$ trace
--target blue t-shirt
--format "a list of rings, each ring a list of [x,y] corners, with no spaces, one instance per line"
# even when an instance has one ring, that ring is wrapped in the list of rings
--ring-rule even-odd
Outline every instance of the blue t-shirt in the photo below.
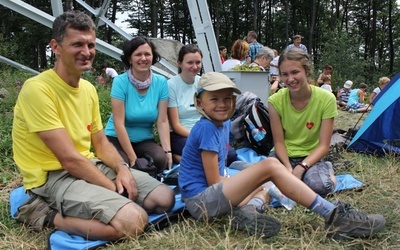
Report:
[[[207,167],[207,163],[203,164],[201,156],[202,150],[213,151],[218,153],[219,174],[224,177],[225,163],[229,146],[229,134],[231,123],[230,119],[222,124],[224,126],[217,126],[209,120],[203,117],[194,125],[184,147],[180,164],[178,181],[182,196],[185,198],[190,198],[204,191],[208,186],[207,180],[205,174],[204,167]]]
[[[135,143],[154,138],[153,131],[153,125],[158,117],[158,105],[160,101],[167,100],[169,96],[168,93],[168,87],[166,78],[160,75],[153,73],[152,76],[152,80],[150,86],[146,94],[140,94],[129,80],[127,71],[122,74],[115,77],[113,81],[111,92],[111,97],[123,101],[125,105],[125,125],[130,141]],[[114,119],[112,114],[107,123],[105,130],[105,135],[110,136],[117,137],[114,125]]]

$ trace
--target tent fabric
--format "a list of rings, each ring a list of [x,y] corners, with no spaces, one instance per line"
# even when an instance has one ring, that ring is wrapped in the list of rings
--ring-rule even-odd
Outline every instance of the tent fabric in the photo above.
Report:
[[[372,102],[373,108],[352,140],[349,144],[347,149],[351,151],[381,155],[390,154],[400,154],[400,78],[400,74],[399,72]]]

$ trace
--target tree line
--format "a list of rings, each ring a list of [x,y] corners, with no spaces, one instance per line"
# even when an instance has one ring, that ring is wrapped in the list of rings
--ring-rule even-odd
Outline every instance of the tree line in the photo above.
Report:
[[[321,71],[326,63],[335,66],[333,74],[333,84],[341,85],[346,79],[376,85],[378,78],[385,75],[391,77],[396,74],[400,65],[400,55],[394,50],[400,46],[400,10],[395,0],[307,0],[303,1],[291,0],[224,0],[214,1],[208,0],[207,2],[218,45],[225,45],[229,50],[235,39],[243,39],[249,30],[255,30],[258,34],[258,42],[281,51],[291,42],[290,38],[297,33],[304,36],[303,42],[307,47],[313,58],[315,71]],[[128,13],[127,24],[136,30],[133,35],[139,35],[178,40],[184,44],[197,43],[187,2],[180,0],[112,0],[106,15],[112,22],[116,22],[119,13]],[[50,29],[0,5],[0,54],[34,69],[45,69],[54,63],[54,56],[48,54],[48,44],[50,37]],[[98,28],[98,37],[118,47],[124,39],[109,27],[103,25]],[[51,15],[51,7],[48,0],[24,1]],[[84,10],[79,4],[72,0],[63,1],[64,9],[77,9]],[[85,2],[94,8],[100,7],[104,1],[96,0],[89,0]],[[100,54],[95,61],[99,65],[112,59]]]

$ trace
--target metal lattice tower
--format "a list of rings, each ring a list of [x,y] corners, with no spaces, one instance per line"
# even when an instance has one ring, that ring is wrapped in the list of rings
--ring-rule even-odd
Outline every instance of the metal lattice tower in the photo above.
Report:
[[[187,0],[197,41],[199,46],[203,53],[203,63],[205,72],[214,71],[221,71],[221,66],[217,44],[206,0]],[[33,20],[52,29],[52,24],[56,16],[60,15],[64,12],[61,0],[50,0],[52,9],[53,16],[46,13],[20,0],[0,0],[0,4]],[[111,0],[105,0],[100,8],[95,9],[90,6],[83,0],[74,0],[79,4],[95,16],[95,22],[97,27],[106,24],[122,36],[129,40],[133,38],[132,36],[106,18],[104,15],[109,7]],[[96,49],[105,54],[119,61],[122,51],[114,46],[98,38],[96,40]],[[36,71],[0,55],[0,61],[21,69],[37,74],[40,73]],[[160,64],[175,74],[177,73],[177,68],[164,59],[161,59]],[[169,78],[173,75],[152,65],[152,70]]]

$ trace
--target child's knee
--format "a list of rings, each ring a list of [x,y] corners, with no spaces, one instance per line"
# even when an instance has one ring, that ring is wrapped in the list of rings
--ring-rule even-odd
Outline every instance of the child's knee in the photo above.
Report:
[[[271,173],[275,171],[279,171],[285,168],[283,164],[276,158],[272,157],[266,157],[261,163],[263,170],[268,171],[266,172]]]

